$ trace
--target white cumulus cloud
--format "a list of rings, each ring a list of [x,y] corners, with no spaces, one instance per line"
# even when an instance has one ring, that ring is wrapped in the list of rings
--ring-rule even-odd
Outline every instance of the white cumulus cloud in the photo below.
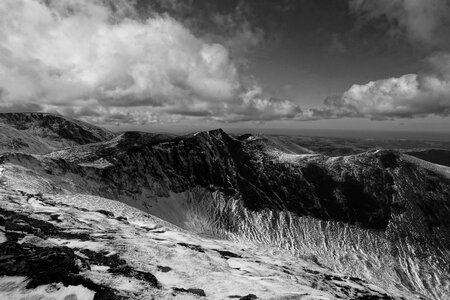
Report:
[[[396,78],[391,78],[374,81],[361,85],[354,85],[341,96],[326,99],[323,108],[311,109],[312,115],[310,116],[317,118],[363,117],[367,117],[380,120],[390,118],[406,118],[421,117],[432,114],[443,116],[448,116],[450,113],[450,82],[438,76],[432,75],[426,75],[409,74]]]
[[[0,5],[0,93],[0,108],[40,106],[44,109],[62,112],[88,112],[107,115],[112,111],[122,110],[125,115],[142,115],[142,109],[163,113],[178,109],[178,114],[183,114],[183,107],[200,107],[204,110],[215,111],[219,106],[222,117],[227,115],[226,107],[232,112],[243,103],[242,92],[251,88],[243,85],[240,73],[228,50],[221,44],[209,43],[193,34],[190,30],[169,16],[155,14],[144,21],[132,18],[132,7],[122,1],[112,2],[80,0],[1,0]],[[275,111],[267,104],[269,119],[283,118],[293,113],[284,109]],[[248,111],[259,115],[247,117],[259,119],[266,114],[265,110]]]

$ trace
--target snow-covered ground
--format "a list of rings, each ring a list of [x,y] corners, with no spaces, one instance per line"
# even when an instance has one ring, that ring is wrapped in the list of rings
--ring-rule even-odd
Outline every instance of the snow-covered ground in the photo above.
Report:
[[[210,238],[186,231],[125,204],[104,198],[80,194],[35,194],[42,181],[31,172],[13,173],[11,165],[4,170],[5,176],[0,181],[0,208],[4,215],[18,215],[20,221],[10,216],[14,228],[0,227],[0,250],[8,241],[8,235],[21,234],[16,244],[38,248],[69,247],[81,260],[89,262],[80,275],[93,283],[109,288],[122,297],[132,299],[233,299],[252,294],[262,299],[334,299],[339,298],[376,297],[371,299],[385,299],[387,292],[382,289],[357,278],[345,276],[276,248],[244,241],[240,242]],[[0,277],[0,299],[92,299],[96,292],[82,285],[62,285],[58,281],[26,289],[27,278],[18,274]],[[108,259],[125,260],[127,272],[112,272],[113,265]],[[45,234],[50,229],[29,228],[24,222],[31,226],[50,226],[52,234]],[[152,278],[153,274],[158,284],[144,278]],[[33,223],[29,220],[38,220],[45,223]],[[16,228],[28,228],[25,233]],[[1,259],[15,259],[8,257]]]
[[[304,158],[319,156],[320,154],[313,153],[309,154],[303,154],[289,153],[281,151],[275,149],[271,149],[266,151],[267,154],[281,162],[291,163],[295,163]]]

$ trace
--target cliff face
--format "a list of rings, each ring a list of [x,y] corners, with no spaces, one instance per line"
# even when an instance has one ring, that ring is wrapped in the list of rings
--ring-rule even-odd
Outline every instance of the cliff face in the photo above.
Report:
[[[54,114],[40,113],[0,113],[0,126],[2,133],[0,136],[0,151],[20,151],[30,153],[45,153],[66,147],[106,141],[114,137],[114,134],[106,130],[87,123]]]
[[[66,166],[54,167],[53,164],[71,164],[77,171],[92,177],[111,197],[141,199],[146,190],[158,197],[168,196],[170,192],[181,193],[198,186],[215,191],[219,191],[230,197],[239,197],[246,208],[255,211],[265,210],[288,211],[299,216],[308,216],[323,220],[340,221],[372,229],[385,229],[392,218],[405,212],[408,203],[413,203],[424,215],[434,211],[440,206],[439,214],[447,212],[446,198],[448,194],[449,179],[405,160],[401,154],[393,151],[379,150],[352,156],[330,158],[322,155],[287,153],[272,144],[267,145],[265,139],[250,137],[243,140],[235,139],[221,130],[216,130],[183,137],[161,137],[157,141],[152,135],[141,133],[127,133],[107,143],[83,146],[52,153],[46,157],[46,161],[51,167],[52,172],[58,169],[65,170]],[[438,223],[446,221],[440,216],[432,216]],[[409,189],[417,189],[416,193],[410,193]]]
[[[181,137],[132,132],[125,133],[106,142],[78,146],[41,156],[32,156],[24,154],[5,154],[0,157],[2,163],[18,174],[30,170],[41,179],[35,188],[44,192],[59,193],[63,192],[92,194],[125,202],[189,230],[221,236],[236,240],[244,240],[276,246],[340,272],[364,278],[394,291],[408,291],[420,297],[445,298],[450,295],[450,245],[448,239],[450,235],[450,170],[391,150],[378,150],[355,155],[330,158],[280,144],[275,140],[247,135],[235,139],[219,129]]]

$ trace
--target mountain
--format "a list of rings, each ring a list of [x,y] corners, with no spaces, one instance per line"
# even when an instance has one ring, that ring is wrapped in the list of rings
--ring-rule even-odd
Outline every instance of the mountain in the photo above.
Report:
[[[186,281],[161,274],[155,274],[161,289],[165,291],[175,282],[184,284],[178,291],[186,291],[188,281],[197,283],[190,288],[206,291],[207,298],[222,299],[226,296],[207,290],[206,277],[221,291],[230,290],[225,283],[240,282],[243,278],[231,279],[232,270],[220,267],[221,263],[210,255],[210,244],[220,245],[220,251],[253,260],[232,262],[239,270],[259,275],[257,283],[268,275],[272,283],[265,290],[254,287],[263,299],[277,296],[298,299],[305,293],[304,298],[397,299],[445,299],[450,297],[450,219],[450,168],[428,162],[395,150],[372,150],[354,155],[330,157],[310,151],[305,147],[298,147],[281,138],[247,135],[233,137],[220,129],[183,136],[162,135],[138,132],[125,132],[107,141],[75,146],[39,156],[25,153],[5,153],[0,156],[0,162],[4,171],[3,179],[10,194],[39,195],[40,202],[30,208],[20,196],[9,196],[18,207],[7,211],[26,211],[26,217],[44,220],[78,233],[77,227],[94,222],[90,219],[81,223],[72,217],[53,220],[50,213],[46,217],[38,211],[52,203],[58,208],[48,208],[54,212],[69,209],[68,215],[82,215],[75,203],[93,211],[92,207],[116,213],[111,207],[133,207],[173,231],[189,235],[190,243],[179,240],[179,233],[169,234],[182,247],[170,248],[166,238],[157,241],[158,248],[139,248],[141,252],[164,253],[195,251],[210,262],[210,267],[185,277]],[[271,261],[280,261],[279,267],[295,267],[296,273],[286,269],[289,279],[268,271],[274,268],[267,263]],[[102,217],[101,232],[90,232],[90,237],[101,235],[111,227],[110,233],[119,227]],[[81,239],[70,235],[63,238],[78,251],[89,244],[72,241]],[[113,245],[126,253],[137,246],[121,246],[116,237],[107,236]],[[312,265],[319,269],[324,279],[317,283],[309,276]],[[40,238],[48,240],[62,235],[54,230]],[[137,264],[137,257],[127,253],[125,259],[130,265]],[[359,284],[350,292],[335,285],[344,283],[348,285]],[[199,262],[182,259],[182,263],[194,268]],[[155,221],[138,221],[151,229]],[[164,264],[179,264],[176,258],[166,260]],[[280,288],[283,281],[290,287],[289,292]],[[35,221],[27,222],[26,228],[34,228]],[[244,284],[250,295],[253,284]],[[131,232],[125,223],[119,230]],[[149,269],[154,273],[156,266],[150,262]],[[145,235],[139,240],[148,246]],[[76,281],[86,287],[91,284]],[[20,272],[14,275],[31,276]],[[319,296],[319,290],[328,294]],[[132,216],[128,222],[136,222]],[[87,263],[93,263],[88,255]]]
[[[103,142],[109,140],[116,135],[105,129],[83,122],[58,115],[46,113],[0,113],[0,151],[14,151],[18,150],[29,153],[41,154],[50,152],[59,149],[72,146],[98,142]]]

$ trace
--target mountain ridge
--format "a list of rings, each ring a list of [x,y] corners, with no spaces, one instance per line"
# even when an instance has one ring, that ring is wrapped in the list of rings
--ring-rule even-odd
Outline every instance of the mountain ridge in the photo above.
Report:
[[[122,202],[197,234],[274,246],[332,269],[376,283],[394,293],[412,293],[418,298],[440,299],[450,295],[449,261],[450,207],[450,171],[446,168],[415,158],[394,150],[374,150],[354,155],[332,157],[295,148],[284,142],[279,144],[276,139],[249,135],[234,137],[220,129],[183,136],[160,135],[140,132],[126,132],[104,141],[75,146],[42,155],[34,155],[23,153],[5,153],[0,155],[0,163],[17,188],[56,195],[65,194],[85,194],[98,196]],[[25,180],[31,173],[35,181]]]
[[[28,113],[0,113],[0,126],[3,132],[8,132],[0,137],[1,151],[14,151],[18,150],[30,153],[37,153],[41,154],[46,153],[63,148],[72,146],[98,142],[103,142],[112,139],[116,134],[102,128],[84,122],[59,115],[50,113],[37,113],[32,112]]]

